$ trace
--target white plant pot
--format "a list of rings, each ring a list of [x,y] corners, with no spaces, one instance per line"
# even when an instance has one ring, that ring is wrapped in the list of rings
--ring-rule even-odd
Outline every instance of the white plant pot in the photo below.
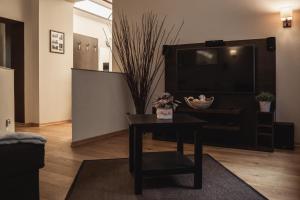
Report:
[[[260,101],[259,103],[260,107],[260,111],[263,112],[270,112],[271,104],[271,102],[265,101]]]
[[[161,108],[157,108],[156,112],[157,118],[158,119],[173,119],[173,109],[167,109]]]

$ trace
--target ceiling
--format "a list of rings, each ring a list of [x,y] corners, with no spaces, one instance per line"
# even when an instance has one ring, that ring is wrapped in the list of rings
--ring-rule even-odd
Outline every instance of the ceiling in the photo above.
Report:
[[[91,0],[89,1],[93,1],[107,7],[112,9],[112,1],[114,0]],[[84,1],[82,0],[65,0],[68,1],[73,2],[76,3],[74,2]]]
[[[269,11],[270,12],[279,12],[282,7],[286,7],[288,6],[296,10],[300,9],[300,0],[258,0],[260,1],[256,1],[261,8]],[[254,3],[255,1],[251,2]]]
[[[253,5],[254,4],[256,5],[256,9],[270,12],[278,12],[283,7],[289,6],[293,8],[295,10],[299,10],[300,8],[300,0],[249,0],[244,2],[245,4],[249,3]],[[111,5],[113,1],[114,0],[91,0],[99,3]],[[80,0],[66,0],[71,2],[82,1]]]
[[[112,3],[112,0],[92,0],[99,3],[107,2],[105,3]]]
[[[112,0],[91,0],[93,1],[102,3],[101,2],[113,3],[112,2],[114,1]],[[76,2],[79,1],[83,1],[81,0],[68,0],[67,1]]]

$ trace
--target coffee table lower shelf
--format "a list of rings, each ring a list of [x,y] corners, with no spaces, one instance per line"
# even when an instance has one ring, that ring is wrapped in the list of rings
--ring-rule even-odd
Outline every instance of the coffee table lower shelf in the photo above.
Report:
[[[191,159],[184,155],[179,152],[152,152],[148,153],[143,153],[142,168],[142,174],[146,176],[159,176],[163,175],[182,174],[190,174],[195,172],[194,163]]]

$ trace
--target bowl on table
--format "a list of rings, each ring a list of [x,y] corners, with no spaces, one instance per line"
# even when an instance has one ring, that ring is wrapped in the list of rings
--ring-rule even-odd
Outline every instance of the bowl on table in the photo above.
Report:
[[[208,109],[212,104],[214,100],[214,97],[210,97],[208,98],[203,95],[200,95],[199,98],[189,97],[184,97],[184,99],[188,106],[194,109],[200,110],[203,109]]]

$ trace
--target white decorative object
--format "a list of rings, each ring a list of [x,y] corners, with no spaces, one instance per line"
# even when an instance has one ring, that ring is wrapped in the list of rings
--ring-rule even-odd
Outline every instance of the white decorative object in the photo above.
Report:
[[[214,97],[207,98],[205,95],[201,95],[200,94],[199,99],[195,99],[194,97],[184,97],[185,101],[186,101],[187,105],[194,109],[205,109],[209,108],[212,104],[214,100]]]
[[[158,97],[156,101],[153,102],[153,105],[156,109],[157,119],[173,119],[173,111],[175,111],[177,107],[180,102],[176,100],[174,100],[174,97],[169,93],[164,93],[162,96]]]
[[[271,104],[271,102],[267,101],[260,101],[259,103],[260,107],[260,111],[263,112],[270,112]]]
[[[157,119],[173,119],[173,109],[159,108],[158,107],[156,111]]]

